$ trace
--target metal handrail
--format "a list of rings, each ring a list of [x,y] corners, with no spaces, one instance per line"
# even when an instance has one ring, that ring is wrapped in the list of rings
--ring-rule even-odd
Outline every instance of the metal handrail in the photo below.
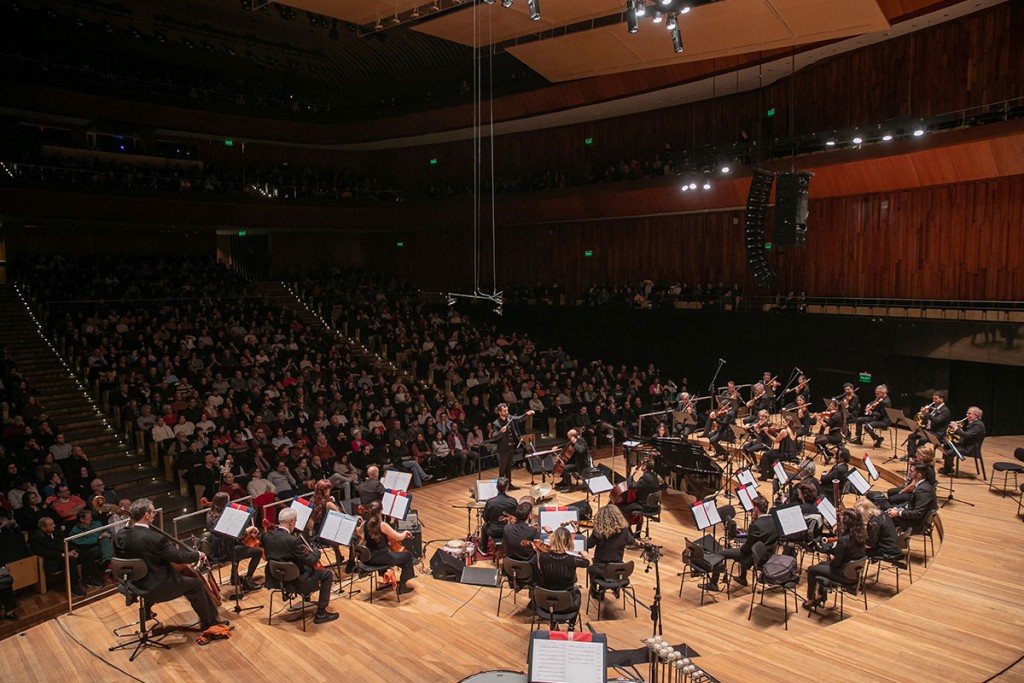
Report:
[[[127,524],[127,520],[109,524],[81,533],[64,538],[64,555],[66,592],[68,604],[68,615],[72,614],[76,604],[71,591],[71,578],[69,548],[69,543],[77,539],[100,534],[107,530],[119,530]],[[76,603],[80,605],[112,594],[118,590],[115,586],[83,598]],[[163,531],[163,507],[155,509],[157,521],[156,525]]]
[[[194,517],[207,514],[209,509],[200,509],[193,512],[178,516],[172,519],[172,524],[173,534],[176,538],[179,537],[179,522]],[[233,503],[239,503],[252,500],[253,496],[250,495],[230,501]]]

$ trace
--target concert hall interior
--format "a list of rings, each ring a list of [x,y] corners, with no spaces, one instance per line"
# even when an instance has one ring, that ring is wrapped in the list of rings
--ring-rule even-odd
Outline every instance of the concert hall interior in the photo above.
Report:
[[[1021,521],[1024,502],[1024,68],[1024,0],[240,0],[11,0],[0,7],[0,666],[3,680],[177,681],[212,678],[493,683],[558,682],[935,681],[1024,683]]]

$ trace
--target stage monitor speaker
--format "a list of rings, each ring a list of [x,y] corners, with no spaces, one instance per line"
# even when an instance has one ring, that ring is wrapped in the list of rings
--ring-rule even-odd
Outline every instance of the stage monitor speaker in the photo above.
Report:
[[[625,480],[625,477],[617,472],[613,472],[610,467],[602,463],[597,465],[594,469],[596,472],[602,474],[607,477],[612,484],[615,485]]]
[[[498,572],[497,568],[493,568],[469,566],[463,569],[460,581],[463,584],[491,587],[497,587],[498,583]]]
[[[417,524],[414,528],[410,529],[412,536],[401,541],[402,546],[411,553],[416,560],[418,560],[423,557],[422,542],[422,528]]]
[[[774,233],[774,244],[779,247],[806,246],[807,219],[808,213],[808,192],[811,173],[784,173],[778,175],[776,181],[776,193]]]
[[[457,582],[461,581],[462,576],[465,566],[463,562],[457,558],[439,549],[435,551],[430,561],[430,565],[431,573],[434,579]]]

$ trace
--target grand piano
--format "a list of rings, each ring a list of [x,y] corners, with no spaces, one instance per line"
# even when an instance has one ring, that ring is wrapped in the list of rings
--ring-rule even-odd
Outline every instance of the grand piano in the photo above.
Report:
[[[723,471],[720,465],[707,455],[701,446],[695,443],[677,438],[666,438],[646,437],[641,439],[633,451],[639,456],[651,456],[655,464],[655,470],[671,487],[699,498],[715,492],[721,487]]]

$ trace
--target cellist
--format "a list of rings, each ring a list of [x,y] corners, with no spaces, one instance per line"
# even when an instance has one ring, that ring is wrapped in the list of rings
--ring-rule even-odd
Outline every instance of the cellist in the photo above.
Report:
[[[580,433],[575,429],[570,429],[566,435],[574,452],[570,461],[564,465],[561,475],[562,477],[559,489],[560,492],[568,492],[571,488],[571,472],[577,472],[582,473],[590,469],[591,465],[586,441]]]

